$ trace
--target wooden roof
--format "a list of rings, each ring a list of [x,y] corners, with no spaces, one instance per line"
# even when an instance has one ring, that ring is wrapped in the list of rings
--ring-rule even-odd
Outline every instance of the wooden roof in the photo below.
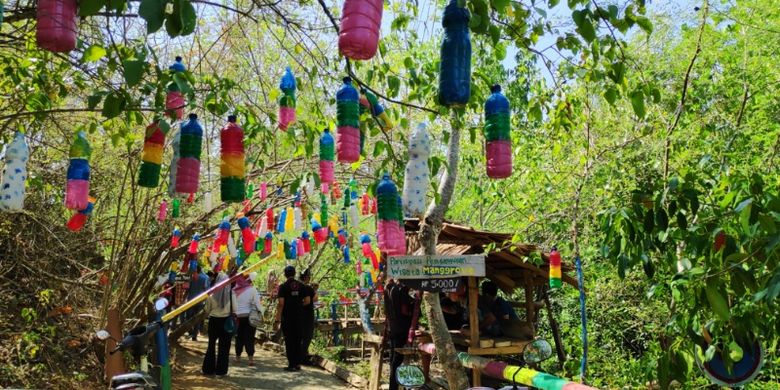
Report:
[[[486,256],[486,276],[493,281],[504,291],[509,293],[529,282],[534,285],[546,285],[549,281],[549,272],[548,257],[546,253],[540,253],[545,264],[539,265],[525,261],[531,253],[540,251],[533,245],[512,242],[513,234],[482,231],[445,221],[438,239],[437,248],[437,253],[453,255],[464,254],[479,254],[484,253],[485,248],[492,245],[492,249]],[[408,253],[416,255],[423,255],[423,250],[418,241],[419,219],[405,219],[405,226],[407,237]],[[562,264],[562,281],[576,287],[578,280],[567,274],[574,269],[567,264]]]

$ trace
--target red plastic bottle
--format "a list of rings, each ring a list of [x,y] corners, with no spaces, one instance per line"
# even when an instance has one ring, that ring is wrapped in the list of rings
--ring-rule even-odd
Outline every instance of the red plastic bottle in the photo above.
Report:
[[[366,60],[372,58],[376,53],[378,44],[383,8],[383,0],[346,0],[343,7],[338,45],[341,54],[351,59],[358,60]]]
[[[37,4],[37,26],[36,37],[38,46],[44,49],[54,52],[68,52],[76,48],[78,26],[77,25],[77,11],[78,5],[77,0],[39,0]]]

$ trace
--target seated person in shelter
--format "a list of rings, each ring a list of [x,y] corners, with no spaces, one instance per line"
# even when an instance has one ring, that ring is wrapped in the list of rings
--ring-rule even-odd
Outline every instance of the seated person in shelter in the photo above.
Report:
[[[459,330],[468,324],[466,290],[465,284],[461,283],[456,292],[447,293],[447,294],[442,293],[440,296],[440,302],[445,321],[447,325],[448,330]]]
[[[480,331],[485,335],[496,337],[502,336],[519,339],[532,339],[534,334],[533,326],[527,322],[521,321],[509,302],[498,296],[498,288],[496,284],[489,280],[485,280],[481,286],[481,294],[478,301],[478,307],[480,318]]]

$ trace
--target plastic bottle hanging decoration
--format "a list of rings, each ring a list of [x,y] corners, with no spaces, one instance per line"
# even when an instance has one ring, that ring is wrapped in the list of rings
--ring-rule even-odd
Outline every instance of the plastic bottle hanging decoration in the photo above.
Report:
[[[512,148],[510,132],[510,108],[508,99],[502,94],[500,85],[496,84],[491,87],[491,94],[484,104],[485,116],[485,122],[484,133],[486,144],[486,158],[487,162],[486,167],[488,177],[496,179],[505,178],[511,176],[512,170]]]
[[[379,262],[375,252],[371,246],[371,240],[368,234],[364,234],[360,236],[362,252],[364,257],[370,260],[373,268],[378,270],[379,266]]]
[[[404,214],[410,217],[417,217],[424,214],[426,207],[426,194],[430,184],[428,161],[431,150],[430,138],[425,123],[420,123],[410,136],[408,148],[409,160],[406,166],[405,171],[403,193],[402,201]]]
[[[223,221],[219,224],[216,236],[213,242],[212,251],[219,253],[222,246],[227,245],[230,235],[230,223],[227,219],[223,219]]]
[[[279,128],[284,131],[296,120],[296,98],[295,94],[296,90],[296,81],[289,65],[285,70],[285,72],[280,83],[280,87],[282,94],[279,100],[280,109],[279,114]]]
[[[166,102],[165,101],[166,112],[169,117],[174,120],[181,120],[183,117],[184,108],[186,105],[186,101],[176,82],[172,81],[167,87]],[[177,56],[174,63],[169,68],[174,74],[187,71],[182,61],[182,57]]]
[[[377,50],[383,10],[383,0],[346,0],[343,5],[338,42],[339,52],[346,57],[355,60],[366,60],[372,58],[375,54]]]
[[[182,234],[180,230],[178,228],[174,228],[171,238],[171,241],[170,246],[173,250],[179,246],[180,240]]]
[[[330,130],[326,128],[321,135],[319,143],[319,157],[320,155],[319,167],[320,181],[324,184],[329,184],[334,182],[334,150],[335,144],[334,139],[330,132]]]
[[[87,207],[74,213],[71,217],[66,224],[66,227],[73,232],[77,232],[81,230],[85,224],[92,212],[94,207],[95,199],[91,197],[88,197],[88,202]]]
[[[273,235],[271,232],[267,232],[264,238],[264,246],[263,253],[267,255],[271,253],[272,249],[273,241]]]
[[[447,106],[462,106],[466,104],[470,97],[471,45],[469,29],[468,25],[470,17],[469,9],[458,6],[458,0],[451,0],[444,10],[442,24],[444,28],[444,37],[441,45],[438,100],[440,104]]]
[[[82,210],[86,208],[88,204],[89,185],[90,173],[89,160],[91,153],[91,148],[86,138],[86,133],[79,131],[70,149],[69,154],[70,160],[67,172],[67,179],[65,204],[68,209],[77,210]]]
[[[37,5],[37,18],[36,37],[37,45],[41,48],[53,52],[68,52],[76,48],[78,27],[77,22],[77,18],[78,0],[38,0]]]
[[[176,179],[176,192],[188,194],[197,192],[199,185],[200,160],[202,145],[203,130],[200,124],[198,123],[196,114],[189,114],[189,120],[182,123],[180,131],[179,158],[177,162]]]
[[[181,214],[181,200],[176,198],[172,200],[172,208],[171,215],[172,213],[172,218],[179,218]]]
[[[261,182],[260,185],[260,200],[261,202],[266,200],[267,196],[267,182]]]
[[[161,223],[163,222],[167,219],[168,205],[166,200],[162,200],[160,204],[158,212],[157,220]]]
[[[371,115],[383,130],[388,131],[392,129],[394,125],[392,121],[387,114],[383,105],[379,101],[376,95],[364,88],[361,88],[361,93],[365,99],[365,103],[361,98],[361,104],[367,104],[367,108]]]
[[[561,276],[562,278],[561,265],[561,255],[554,246],[549,255],[549,282],[550,288],[558,288],[562,287],[562,283]]]
[[[400,206],[401,201],[395,183],[390,179],[389,175],[385,173],[377,188],[378,217],[377,226],[377,231],[378,245],[381,251],[386,253],[391,256],[396,255],[402,255],[406,253],[405,233],[402,223],[398,218],[401,213]]]
[[[343,84],[336,94],[337,110],[337,139],[336,146],[338,161],[342,163],[350,163],[358,161],[360,153],[359,95],[357,91],[352,85],[352,81],[350,77],[343,78]]]
[[[246,216],[239,218],[237,222],[241,231],[243,247],[244,252],[248,255],[254,251],[256,238],[254,234],[251,230],[250,221]]]
[[[142,160],[139,172],[138,185],[144,187],[153,188],[158,187],[161,170],[161,165],[163,156],[165,139],[165,132],[159,126],[159,121],[156,120],[146,128],[144,144],[143,147]]]
[[[5,166],[3,170],[2,179],[0,183],[0,211],[13,212],[22,210],[25,196],[25,181],[27,177],[27,170],[26,166],[29,158],[29,150],[23,133],[16,132],[14,139],[6,148],[5,161]]]
[[[228,123],[220,130],[221,152],[221,163],[220,168],[221,178],[220,182],[221,186],[221,197],[223,202],[229,203],[240,202],[244,200],[246,195],[245,182],[246,182],[244,140],[244,133],[241,127],[236,124],[236,116],[232,115],[228,117]]]

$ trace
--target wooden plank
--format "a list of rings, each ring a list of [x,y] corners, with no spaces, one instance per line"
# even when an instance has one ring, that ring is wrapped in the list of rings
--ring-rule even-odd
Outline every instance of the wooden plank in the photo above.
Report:
[[[479,327],[477,310],[478,298],[478,294],[477,277],[469,277],[468,280],[469,308],[470,340],[473,345],[479,345]],[[479,387],[481,384],[481,375],[479,370],[472,370],[472,387]]]
[[[472,355],[497,355],[518,354],[522,353],[524,346],[530,342],[528,340],[521,345],[512,345],[504,347],[482,348],[478,348],[472,347],[468,348],[468,353]]]
[[[363,378],[344,368],[338,366],[336,363],[317,355],[312,357],[313,362],[327,371],[345,381],[354,387],[365,388],[369,383]]]
[[[371,350],[370,364],[371,370],[371,375],[369,381],[369,390],[379,390],[380,386],[383,361],[380,347],[381,339],[380,337],[380,342],[374,343],[369,343]],[[370,336],[376,336],[374,335],[367,335]]]

